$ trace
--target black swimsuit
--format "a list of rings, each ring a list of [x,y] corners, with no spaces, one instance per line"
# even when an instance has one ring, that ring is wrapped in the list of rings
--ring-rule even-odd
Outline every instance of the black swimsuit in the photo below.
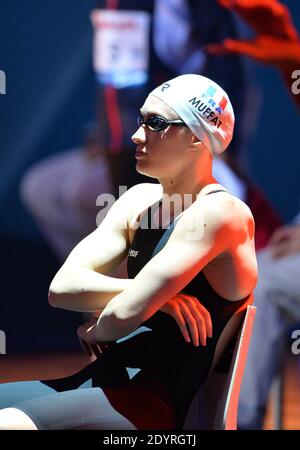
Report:
[[[213,337],[207,339],[207,346],[195,347],[193,343],[186,343],[176,322],[173,318],[165,313],[158,311],[139,326],[146,326],[152,331],[146,331],[116,345],[114,349],[115,355],[129,367],[138,367],[143,369],[133,378],[147,384],[147,379],[157,379],[163,385],[168,396],[168,400],[174,403],[176,414],[176,428],[181,428],[189,406],[194,396],[209,372],[212,363],[217,342],[221,333],[231,316],[248,300],[249,296],[238,301],[228,301],[216,293],[209,284],[201,271],[182,291],[183,292],[197,297],[210,313],[213,326]],[[175,218],[168,228],[147,229],[144,219],[137,230],[128,254],[128,277],[133,279],[157,251],[164,246],[181,214]],[[149,220],[153,211],[153,206],[144,217]],[[220,190],[209,192],[210,195]]]
[[[213,327],[213,337],[207,339],[206,346],[195,347],[193,343],[186,342],[175,320],[164,312],[158,311],[140,325],[134,332],[110,345],[101,357],[74,376],[63,379],[46,381],[45,383],[59,391],[74,388],[86,379],[92,376],[93,386],[100,386],[108,396],[113,406],[140,428],[155,419],[151,413],[159,403],[166,416],[172,411],[173,428],[182,429],[189,406],[201,385],[210,371],[218,338],[231,316],[248,300],[249,296],[238,301],[228,301],[216,293],[209,284],[202,272],[199,272],[181,292],[197,297],[210,313]],[[181,214],[174,219],[168,228],[147,228],[145,221],[151,218],[154,207],[148,209],[136,233],[128,253],[128,278],[134,278],[150,259],[165,245]],[[133,377],[129,378],[126,367],[142,369]],[[135,412],[129,412],[139,396],[145,407],[136,407]]]

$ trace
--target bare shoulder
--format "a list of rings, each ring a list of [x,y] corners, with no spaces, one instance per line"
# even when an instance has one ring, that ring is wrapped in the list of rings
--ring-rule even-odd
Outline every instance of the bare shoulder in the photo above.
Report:
[[[132,201],[133,199],[139,202],[144,202],[146,198],[150,199],[154,198],[159,195],[162,196],[162,186],[158,183],[139,183],[126,190],[125,193],[120,196],[120,201],[122,198],[122,202]]]
[[[145,196],[150,197],[157,194],[162,195],[163,189],[162,191],[162,186],[158,183],[139,183],[130,188],[128,192],[130,191],[131,195],[138,196]]]
[[[146,202],[159,195],[159,191],[160,185],[157,186],[150,183],[141,183],[132,187],[121,194],[118,199],[106,208],[103,208],[103,215],[97,228],[80,242],[73,250],[69,256],[67,261],[86,266],[102,274],[107,274],[119,265],[127,255],[129,246],[132,239],[132,233],[130,227],[130,221],[135,211],[142,209]]]
[[[220,193],[216,195],[213,194],[203,197],[203,201],[205,198],[205,207],[208,212],[214,217],[222,222],[230,222],[234,220],[237,224],[241,224],[245,221],[253,220],[253,216],[251,211],[247,204],[240,199],[233,195],[228,192]]]
[[[159,200],[163,194],[162,186],[158,183],[140,183],[133,186],[120,197],[119,201],[121,206],[126,206],[129,221],[136,217],[140,212],[147,208],[152,204]]]
[[[182,228],[182,230],[187,230],[197,226],[197,230],[202,230],[199,237],[203,239],[203,232],[207,235],[212,234],[222,229],[227,232],[229,231],[236,235],[239,239],[243,239],[247,234],[252,240],[254,233],[254,220],[250,209],[243,201],[226,191],[227,192],[199,196],[196,200],[184,213],[181,220],[178,223],[178,228]]]
[[[162,194],[162,187],[160,184],[148,183],[139,183],[120,193],[118,198],[114,199],[113,206],[114,207],[110,209],[116,210],[116,214],[117,213],[128,216],[128,219],[136,210],[139,211],[145,205],[150,201],[161,198]]]
[[[254,237],[254,219],[251,211],[247,204],[232,194],[225,192],[212,195],[206,196],[205,201],[208,220],[211,225],[222,228],[227,232],[231,232],[232,239],[235,235],[238,241],[243,241],[247,237],[251,239]]]

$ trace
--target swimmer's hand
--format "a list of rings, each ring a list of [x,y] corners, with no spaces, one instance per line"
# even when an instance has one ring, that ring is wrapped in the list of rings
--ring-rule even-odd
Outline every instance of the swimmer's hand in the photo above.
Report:
[[[181,293],[179,293],[164,304],[160,309],[160,311],[165,312],[175,319],[186,341],[190,343],[190,335],[192,338],[193,344],[197,347],[201,341],[201,345],[205,346],[207,337],[212,337],[212,323],[210,314],[206,308],[202,305],[196,297]]]
[[[109,343],[105,342],[98,342],[91,340],[91,334],[87,334],[93,326],[94,327],[97,322],[98,318],[97,317],[93,317],[83,324],[78,327],[77,332],[80,344],[85,354],[91,357],[95,356],[97,357],[101,356],[104,351],[108,347]]]

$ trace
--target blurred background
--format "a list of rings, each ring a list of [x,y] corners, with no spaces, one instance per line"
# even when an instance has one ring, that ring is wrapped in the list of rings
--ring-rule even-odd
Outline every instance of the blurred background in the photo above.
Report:
[[[28,211],[20,200],[19,185],[22,174],[36,161],[58,152],[63,148],[73,147],[83,141],[83,125],[94,117],[95,90],[91,59],[92,32],[89,13],[93,6],[93,1],[52,1],[40,2],[36,0],[26,2],[18,1],[0,3],[0,24],[1,45],[0,54],[0,66],[6,75],[6,94],[0,96],[0,161],[1,173],[0,196],[1,212],[0,239],[3,258],[1,258],[1,277],[4,282],[0,310],[0,328],[7,333],[7,353],[53,348],[78,346],[74,334],[80,319],[76,313],[55,310],[47,305],[48,286],[60,264]]]
[[[68,331],[77,325],[78,314],[55,310],[47,305],[47,288],[60,263],[35,221],[20,199],[20,181],[25,171],[37,161],[83,143],[86,124],[95,118],[96,86],[92,57],[93,31],[89,13],[98,5],[94,0],[77,1],[63,0],[42,1],[32,0],[25,2],[17,1],[1,2],[0,11],[0,69],[6,73],[6,94],[0,96],[0,165],[1,169],[0,200],[1,219],[0,226],[2,288],[0,310],[0,328],[7,333],[7,352],[39,349],[49,347],[77,345]],[[295,180],[299,179],[299,119],[295,106],[286,93],[279,75],[273,69],[247,60],[259,104],[255,127],[247,153],[249,173],[264,191],[272,205],[284,221],[290,220],[297,212],[299,204],[298,191],[295,187]],[[286,2],[299,29],[300,24],[299,3],[292,1]]]
[[[135,126],[135,112],[142,103],[148,88],[179,73],[196,71],[212,75],[228,71],[229,56],[211,56],[206,66],[195,45],[202,49],[204,45],[215,42],[229,34],[243,37],[251,35],[251,31],[237,14],[232,13],[222,33],[215,27],[203,38],[203,28],[208,29],[210,21],[203,27],[195,21],[192,25],[194,51],[188,52],[183,65],[180,59],[177,67],[167,59],[168,45],[162,46],[164,36],[168,35],[172,42],[180,41],[172,14],[164,17],[165,23],[153,23],[155,1],[43,0],[13,0],[0,3],[0,69],[6,73],[6,94],[0,96],[0,166],[1,170],[0,197],[1,300],[0,305],[0,329],[6,332],[6,354],[20,354],[29,352],[75,350],[80,347],[75,332],[82,319],[82,314],[51,308],[47,303],[47,293],[50,282],[73,246],[96,226],[96,193],[115,192],[120,184],[131,185],[144,180],[134,173],[134,159],[129,137]],[[240,180],[247,179],[264,198],[272,213],[272,229],[293,219],[299,210],[299,189],[296,183],[300,176],[299,129],[299,114],[295,103],[288,94],[280,73],[272,68],[240,55],[238,63],[245,76],[243,81],[239,79],[238,72],[230,77],[236,110],[243,103],[243,123],[238,121],[237,134],[244,134],[240,146],[226,162]],[[97,53],[104,44],[98,33],[105,20],[91,11],[98,9],[113,9],[142,10],[150,14],[150,24],[145,16],[139,17],[139,25],[150,29],[151,40],[149,54],[136,63],[136,73],[126,71],[125,62],[116,75],[105,70],[105,63]],[[74,219],[78,228],[63,230],[71,241],[57,242],[43,213],[48,208],[58,230],[69,214],[64,202],[74,202],[75,196],[79,212]],[[84,149],[86,162],[72,160],[72,169],[60,170],[65,163],[55,159],[46,167],[38,164],[65,153],[69,155],[76,149]],[[195,9],[195,18],[199,17],[199,7],[212,9],[212,25],[221,19],[214,17],[223,9],[213,1],[189,1],[188,6]],[[289,7],[296,28],[300,30],[300,3],[292,0],[281,2]],[[100,181],[91,193],[82,175],[84,171]],[[58,189],[52,196],[48,191],[65,183],[67,194]],[[90,166],[96,161],[101,161],[97,169],[90,171]],[[189,32],[182,26],[182,44]],[[119,113],[114,108],[117,102],[121,105]],[[219,57],[220,68],[215,68]],[[147,51],[141,46],[138,51]],[[181,17],[188,11],[183,9]]]

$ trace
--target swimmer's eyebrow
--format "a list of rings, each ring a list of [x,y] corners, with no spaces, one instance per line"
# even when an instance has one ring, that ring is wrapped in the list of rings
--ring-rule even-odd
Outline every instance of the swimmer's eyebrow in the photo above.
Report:
[[[147,114],[143,114],[142,109],[139,110],[141,114],[143,117],[144,118],[145,118],[149,117],[153,115],[157,115],[163,117],[165,117],[162,114],[154,111],[149,111],[145,113]]]
[[[155,115],[165,118],[167,120],[176,120],[181,119],[177,116],[178,117],[169,118],[171,117],[166,117],[166,115],[162,113],[155,111],[149,111],[145,113],[147,114],[143,114],[142,109],[139,109],[140,113],[143,118],[143,119],[147,120],[147,118],[152,116]]]

